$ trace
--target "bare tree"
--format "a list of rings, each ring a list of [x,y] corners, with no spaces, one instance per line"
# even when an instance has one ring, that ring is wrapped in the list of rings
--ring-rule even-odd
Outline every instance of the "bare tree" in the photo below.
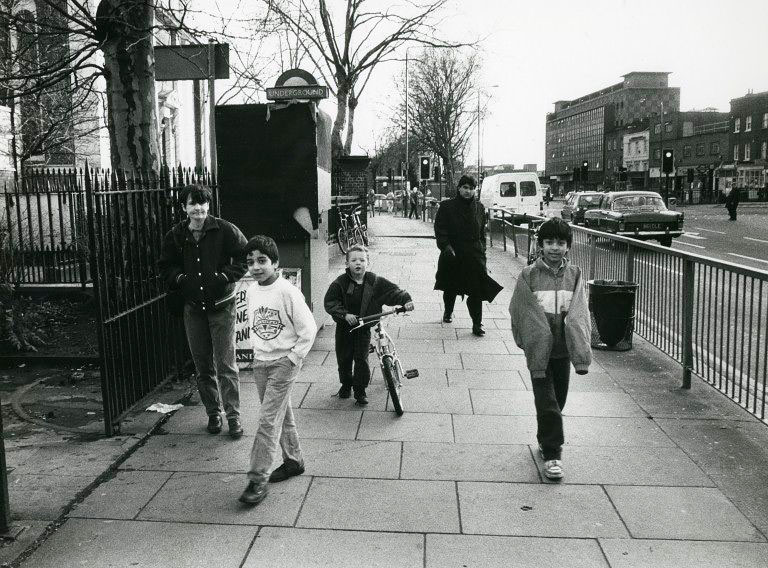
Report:
[[[345,0],[343,11],[331,9],[326,0],[263,0],[278,17],[296,36],[307,57],[328,85],[337,102],[337,112],[332,133],[332,150],[334,156],[350,154],[354,132],[354,115],[364,90],[375,68],[381,63],[398,60],[396,53],[404,44],[418,44],[432,46],[464,45],[439,40],[436,33],[437,20],[449,0],[406,0],[395,8],[373,0]],[[342,143],[342,132],[346,126],[346,138]],[[383,7],[377,10],[376,3]]]
[[[477,123],[478,113],[475,107],[480,61],[476,53],[463,54],[460,50],[427,49],[415,62],[410,71],[410,86],[408,110],[409,124],[409,133],[415,144],[429,149],[442,159],[448,185],[453,188],[457,162],[462,160],[472,132],[472,127]],[[395,117],[404,116],[404,110],[395,114]]]

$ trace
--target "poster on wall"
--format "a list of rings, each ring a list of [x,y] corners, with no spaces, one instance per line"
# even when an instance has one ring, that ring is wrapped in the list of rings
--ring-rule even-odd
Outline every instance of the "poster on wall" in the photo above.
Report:
[[[250,286],[257,285],[255,279],[248,273],[237,283],[236,294],[236,322],[235,326],[236,342],[236,363],[241,370],[250,368],[253,361],[253,355],[250,337],[252,332],[249,322],[249,316],[247,312],[247,293]],[[301,291],[301,268],[282,268],[278,270],[279,276],[288,280]]]

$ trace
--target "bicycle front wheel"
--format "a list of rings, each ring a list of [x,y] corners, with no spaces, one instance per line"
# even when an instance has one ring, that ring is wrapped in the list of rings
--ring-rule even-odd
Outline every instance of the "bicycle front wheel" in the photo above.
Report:
[[[392,403],[395,413],[400,416],[404,413],[401,396],[402,378],[399,369],[399,365],[394,364],[392,356],[387,356],[383,357],[382,364],[382,371]]]
[[[365,241],[363,235],[363,234],[360,228],[355,228],[354,231],[354,238],[355,244],[361,245],[365,245]]]
[[[369,241],[367,231],[367,226],[363,224],[360,228],[360,232],[362,237],[362,244],[365,246],[369,246]]]
[[[346,254],[349,249],[347,232],[342,228],[338,228],[337,235],[338,245],[342,253],[342,254]]]

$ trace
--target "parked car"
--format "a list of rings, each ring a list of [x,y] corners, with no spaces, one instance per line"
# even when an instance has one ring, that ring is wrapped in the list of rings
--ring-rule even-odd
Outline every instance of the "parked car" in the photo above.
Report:
[[[598,207],[594,209],[588,209],[584,214],[585,227],[642,240],[657,240],[664,246],[671,246],[673,238],[681,236],[683,232],[684,213],[668,210],[661,196],[657,192],[643,191],[621,191],[603,194]]]
[[[560,215],[563,219],[576,225],[584,224],[584,214],[587,210],[597,208],[604,193],[600,192],[570,192],[566,198]]]

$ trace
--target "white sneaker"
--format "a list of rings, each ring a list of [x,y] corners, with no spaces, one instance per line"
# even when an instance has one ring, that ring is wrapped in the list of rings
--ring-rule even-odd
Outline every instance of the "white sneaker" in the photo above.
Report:
[[[562,460],[552,459],[554,460],[547,460],[544,465],[544,475],[549,479],[560,479],[563,477]]]

